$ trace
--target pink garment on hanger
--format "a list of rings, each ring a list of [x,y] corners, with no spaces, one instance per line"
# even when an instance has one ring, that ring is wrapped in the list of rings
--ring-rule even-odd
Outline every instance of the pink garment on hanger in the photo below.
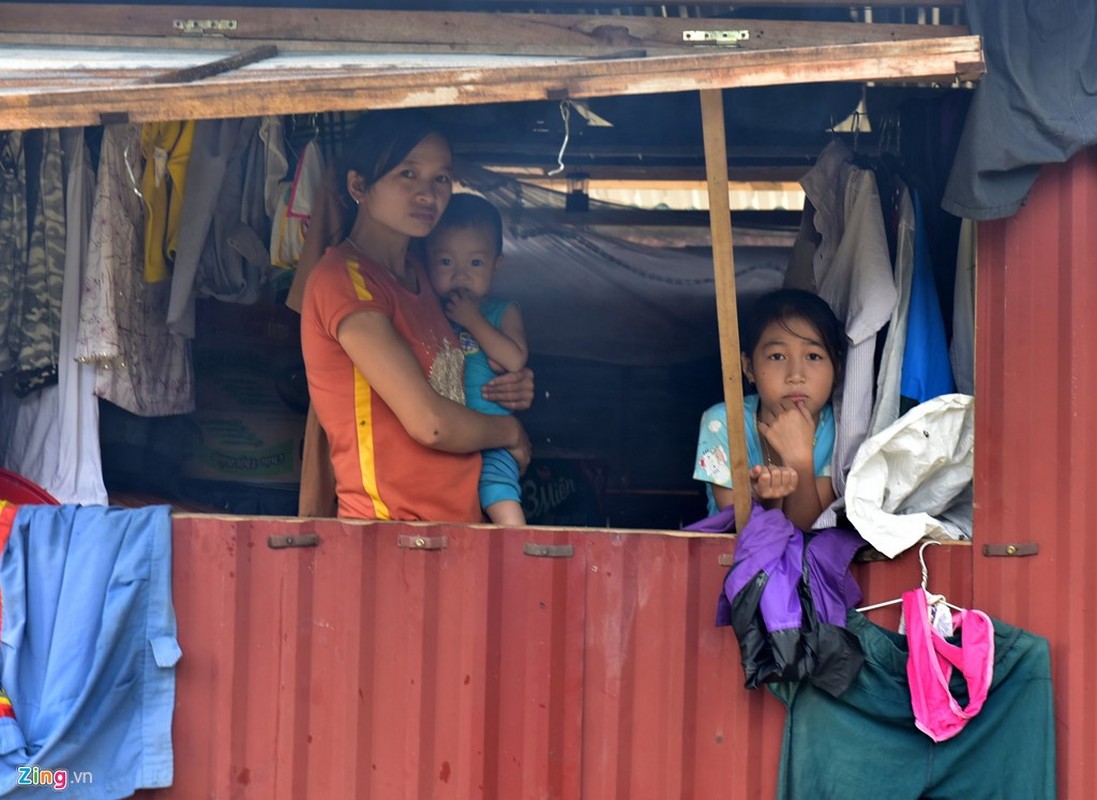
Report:
[[[920,588],[903,593],[903,612],[909,651],[907,670],[916,727],[936,742],[944,741],[958,734],[970,719],[980,712],[993,678],[994,634],[992,622],[986,614],[977,610],[962,610],[953,615],[954,626],[960,628],[961,646],[951,645],[933,629],[929,619],[929,602],[925,590]],[[969,702],[962,708],[948,689],[953,666],[960,668],[968,687]]]

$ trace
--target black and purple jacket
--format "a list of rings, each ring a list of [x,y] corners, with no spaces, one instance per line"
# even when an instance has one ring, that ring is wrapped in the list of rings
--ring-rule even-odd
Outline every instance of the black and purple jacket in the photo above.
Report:
[[[805,533],[796,528],[780,510],[765,510],[755,502],[748,523],[738,535],[734,560],[718,601],[716,625],[732,625],[738,638],[747,688],[755,688],[763,683],[807,680],[836,697],[848,687],[860,669],[864,658],[857,638],[844,628],[847,611],[861,600],[861,591],[848,569],[854,555],[865,543],[856,533],[836,527]],[[686,530],[726,530],[734,512],[726,508],[721,513],[693,525]]]

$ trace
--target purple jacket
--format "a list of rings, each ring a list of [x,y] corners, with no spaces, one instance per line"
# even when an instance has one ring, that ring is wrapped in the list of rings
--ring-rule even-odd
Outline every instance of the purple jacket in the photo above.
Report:
[[[865,542],[853,532],[833,527],[805,534],[795,527],[780,510],[765,510],[755,502],[749,521],[737,538],[735,558],[718,601],[716,625],[732,625],[739,641],[747,688],[755,688],[765,682],[808,680],[836,697],[844,691],[859,671],[863,658],[858,640],[844,628],[847,610],[861,600],[861,592],[849,571],[850,560]],[[726,530],[734,512],[727,510],[686,528],[692,530]]]

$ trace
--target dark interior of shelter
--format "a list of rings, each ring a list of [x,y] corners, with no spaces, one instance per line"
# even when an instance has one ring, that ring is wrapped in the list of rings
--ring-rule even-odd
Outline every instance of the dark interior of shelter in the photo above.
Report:
[[[639,209],[586,197],[583,183],[628,178],[639,189],[644,179],[705,182],[701,108],[697,92],[676,93],[430,108],[449,136],[468,185],[482,191],[487,174],[506,176],[506,192],[523,192],[518,182],[555,173],[576,187],[560,193],[530,186],[522,214],[504,210],[507,238],[502,286],[525,310],[537,394],[531,409],[519,415],[533,442],[533,462],[523,478],[523,505],[531,524],[604,527],[676,529],[705,515],[704,494],[692,476],[699,418],[723,394],[714,283],[690,265],[711,258],[706,211]],[[183,509],[266,515],[296,515],[301,439],[308,400],[296,313],[285,306],[293,269],[271,269],[254,303],[228,303],[207,297],[198,301],[192,353],[198,407],[191,415],[137,416],[103,400],[99,407],[104,481],[112,497],[127,503],[164,499]],[[921,193],[942,317],[950,323],[959,220],[938,206],[970,95],[970,86],[834,83],[725,90],[729,176],[746,184],[797,183],[829,142],[841,141],[852,150],[857,163],[876,172],[882,202],[889,203],[888,181],[897,177]],[[748,309],[752,297],[781,285],[803,211],[781,206],[732,210],[740,309]],[[288,153],[295,159],[311,141],[334,157],[355,114],[341,112],[287,115],[283,121]],[[572,250],[537,247],[547,241],[590,247],[590,233],[643,252],[644,265],[665,255],[666,269],[654,271],[609,253],[597,277],[561,263]],[[851,21],[849,8],[736,7],[719,12],[731,18]],[[315,8],[396,8],[393,4],[326,0]],[[265,0],[235,6],[303,5]],[[440,4],[400,3],[399,8],[440,8]],[[674,265],[685,259],[685,273],[673,274]],[[478,11],[474,3],[444,6]],[[95,130],[87,129],[94,158]]]

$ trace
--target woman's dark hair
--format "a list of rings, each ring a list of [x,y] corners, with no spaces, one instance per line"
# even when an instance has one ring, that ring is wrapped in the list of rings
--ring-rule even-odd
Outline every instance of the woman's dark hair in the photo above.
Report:
[[[349,195],[346,185],[347,175],[352,169],[366,180],[365,188],[369,188],[402,162],[413,149],[430,134],[437,133],[445,138],[445,134],[438,123],[425,113],[415,110],[368,112],[359,117],[343,144],[337,163],[336,177],[339,182],[339,191],[345,207],[352,208],[354,204]]]
[[[787,322],[794,318],[803,319],[815,329],[821,338],[823,347],[834,364],[836,383],[844,368],[847,345],[847,339],[842,325],[826,301],[816,295],[806,291],[794,289],[781,289],[763,295],[753,302],[745,316],[740,335],[741,348],[746,357],[751,358],[767,326],[775,322],[787,328]]]
[[[493,204],[481,196],[469,193],[459,193],[451,196],[449,203],[440,219],[428,238],[428,241],[443,231],[453,229],[469,229],[486,231],[490,235],[496,257],[502,253],[503,241],[503,227],[500,213]]]

